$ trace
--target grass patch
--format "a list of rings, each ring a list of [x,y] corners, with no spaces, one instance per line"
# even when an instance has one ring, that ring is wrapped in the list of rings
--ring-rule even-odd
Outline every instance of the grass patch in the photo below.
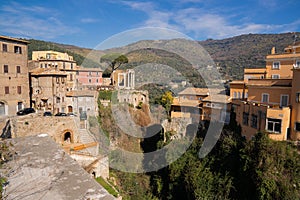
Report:
[[[116,197],[120,196],[119,195],[119,193],[111,186],[101,177],[98,177],[94,179],[102,186],[112,195]]]

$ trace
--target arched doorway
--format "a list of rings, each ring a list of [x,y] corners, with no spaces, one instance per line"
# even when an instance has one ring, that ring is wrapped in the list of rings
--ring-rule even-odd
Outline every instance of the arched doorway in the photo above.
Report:
[[[5,114],[5,103],[4,102],[0,102],[0,116],[4,116]]]
[[[73,143],[74,141],[73,137],[73,133],[69,130],[67,130],[63,132],[61,139],[62,139],[62,143]]]

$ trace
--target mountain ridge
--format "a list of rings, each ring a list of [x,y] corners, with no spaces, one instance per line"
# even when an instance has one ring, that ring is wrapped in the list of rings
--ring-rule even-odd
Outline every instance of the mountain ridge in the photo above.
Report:
[[[244,68],[260,68],[265,67],[265,56],[270,53],[271,48],[275,46],[278,53],[283,52],[284,48],[296,41],[295,35],[300,35],[300,32],[287,32],[289,33],[269,34],[246,34],[223,39],[209,39],[201,41],[197,41],[209,54],[216,64],[222,71],[226,79],[238,79],[242,78]],[[32,47],[32,43],[40,42],[44,43],[50,47],[56,47],[64,50],[68,53],[73,53],[74,60],[80,65],[83,63],[85,57],[89,58],[88,67],[101,67],[99,61],[101,56],[108,53],[117,52],[130,52],[137,49],[142,48],[153,42],[160,42],[162,46],[168,44],[172,40],[143,40],[120,47],[103,50],[95,50],[83,47],[78,47],[74,45],[64,44],[34,40],[30,40],[29,48],[31,53],[32,50],[37,50],[42,49],[38,46]],[[136,58],[131,56],[129,60],[129,66],[132,59],[136,62]],[[50,50],[45,48],[42,50]]]

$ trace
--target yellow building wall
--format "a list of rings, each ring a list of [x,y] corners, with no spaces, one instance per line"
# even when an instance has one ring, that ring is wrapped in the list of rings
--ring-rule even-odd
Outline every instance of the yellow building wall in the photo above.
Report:
[[[247,90],[245,87],[245,86],[244,82],[240,82],[242,83],[231,83],[230,86],[230,96],[232,99],[242,99],[248,91]],[[236,93],[236,98],[235,96]],[[240,94],[240,98],[239,97]]]
[[[267,118],[271,118],[280,119],[282,120],[281,129],[281,134],[269,133],[269,137],[274,140],[286,140],[287,138],[287,133],[288,129],[290,126],[290,108],[288,107],[287,107],[280,109],[272,108],[268,108],[267,111]]]
[[[300,103],[298,102],[296,102],[296,94],[299,93],[300,93],[300,83],[299,85],[300,77],[300,69],[295,69],[294,68],[293,73],[292,89],[291,96],[292,109],[291,120],[291,139],[296,140],[300,140],[300,132],[295,130],[295,124],[296,122],[300,122]]]
[[[291,93],[291,87],[264,87],[252,86],[248,86],[248,96],[250,101],[257,102],[261,102],[262,100],[262,94],[266,93],[269,94],[269,104],[277,105],[281,105],[280,104],[281,95],[288,95],[289,97],[289,103],[290,105]]]

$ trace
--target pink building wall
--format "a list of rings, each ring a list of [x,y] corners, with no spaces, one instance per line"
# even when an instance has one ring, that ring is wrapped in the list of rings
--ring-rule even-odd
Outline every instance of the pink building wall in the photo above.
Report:
[[[96,85],[94,86],[102,85],[103,82],[102,77],[102,72],[98,71],[78,71],[76,76],[77,76],[77,81],[83,85]]]

